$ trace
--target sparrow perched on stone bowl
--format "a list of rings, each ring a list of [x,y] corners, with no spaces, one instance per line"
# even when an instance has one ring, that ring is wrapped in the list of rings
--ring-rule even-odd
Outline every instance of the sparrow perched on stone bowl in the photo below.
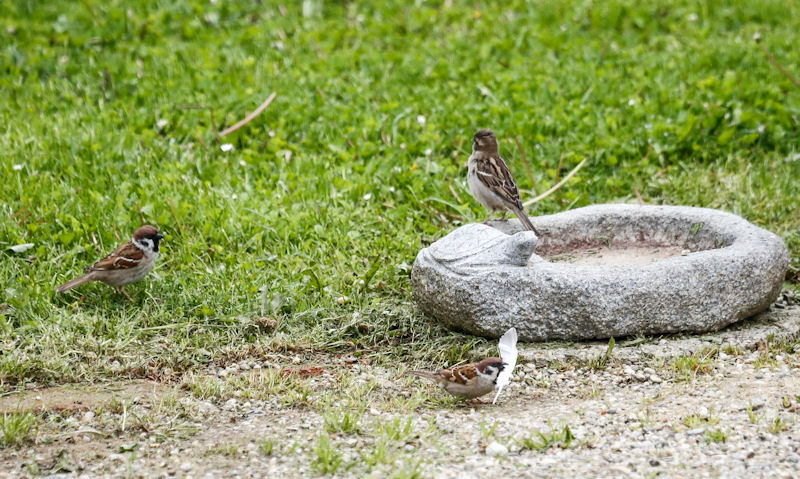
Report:
[[[494,211],[503,211],[503,220],[507,211],[513,212],[527,229],[533,231],[538,237],[538,233],[524,211],[519,191],[511,173],[507,165],[500,155],[497,138],[491,130],[485,129],[477,131],[473,138],[472,153],[468,161],[468,182],[471,195],[489,210],[489,214],[484,222],[486,224]]]
[[[498,357],[489,357],[477,363],[466,364],[450,369],[443,369],[436,373],[421,371],[410,371],[405,374],[421,377],[432,380],[439,384],[444,390],[452,395],[469,400],[474,399],[489,393],[495,389],[498,375],[504,369],[505,363]]]
[[[80,277],[71,280],[57,287],[57,292],[62,293],[89,281],[100,281],[116,288],[133,302],[133,300],[124,289],[125,285],[138,281],[144,278],[153,267],[159,254],[159,242],[163,237],[154,226],[145,225],[136,230],[131,240],[122,245],[110,254],[87,268],[88,273]]]

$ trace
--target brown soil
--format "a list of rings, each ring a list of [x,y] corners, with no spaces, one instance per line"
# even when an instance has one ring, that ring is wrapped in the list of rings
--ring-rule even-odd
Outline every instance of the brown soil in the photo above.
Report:
[[[107,384],[96,384],[92,385],[78,384],[28,390],[21,393],[16,393],[0,398],[0,414],[21,411],[84,411],[96,408],[104,405],[115,398],[122,401],[130,401],[136,398],[151,398],[159,395],[168,387],[160,383],[144,380],[135,380],[130,382]]]

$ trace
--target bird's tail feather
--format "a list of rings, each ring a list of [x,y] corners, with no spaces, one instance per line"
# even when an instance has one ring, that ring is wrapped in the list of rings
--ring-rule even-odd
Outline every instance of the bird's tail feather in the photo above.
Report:
[[[59,294],[78,286],[93,279],[92,274],[93,273],[89,273],[85,275],[71,280],[57,287],[56,290]]]
[[[535,228],[523,210],[517,208],[514,212],[522,223],[526,229],[534,232],[538,236],[540,236],[539,232]]]
[[[437,375],[433,373],[425,371],[407,371],[405,374],[424,378],[436,381],[437,379]]]

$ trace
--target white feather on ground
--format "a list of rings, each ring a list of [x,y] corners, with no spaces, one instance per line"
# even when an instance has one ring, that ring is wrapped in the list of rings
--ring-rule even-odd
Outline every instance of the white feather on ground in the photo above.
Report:
[[[516,364],[518,355],[517,344],[517,334],[516,329],[512,327],[500,338],[498,347],[501,359],[506,365],[502,372],[498,376],[496,381],[497,387],[497,392],[492,403],[495,404],[502,390],[509,382]]]

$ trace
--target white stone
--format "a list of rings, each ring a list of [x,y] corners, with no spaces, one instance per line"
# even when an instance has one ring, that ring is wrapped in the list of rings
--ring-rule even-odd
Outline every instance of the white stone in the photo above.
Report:
[[[504,445],[496,441],[494,441],[487,446],[485,451],[487,455],[497,457],[504,457],[508,455],[508,448]]]

